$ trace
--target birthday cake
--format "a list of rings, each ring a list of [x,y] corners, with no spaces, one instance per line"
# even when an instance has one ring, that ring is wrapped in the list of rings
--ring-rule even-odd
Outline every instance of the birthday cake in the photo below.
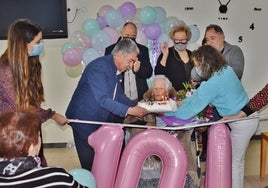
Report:
[[[177,110],[177,106],[176,101],[175,101],[171,99],[167,99],[169,100],[161,101],[157,101],[151,102],[153,101],[140,102],[139,101],[138,106],[142,107],[146,109],[151,112],[168,112],[175,111]]]

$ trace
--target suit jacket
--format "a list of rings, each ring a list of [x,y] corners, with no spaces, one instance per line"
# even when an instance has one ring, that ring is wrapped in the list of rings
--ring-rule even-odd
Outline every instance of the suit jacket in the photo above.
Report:
[[[138,96],[138,100],[142,100],[143,99],[143,95],[148,89],[147,79],[151,77],[152,75],[153,70],[150,62],[148,49],[147,47],[140,44],[136,43],[140,51],[138,58],[141,63],[141,65],[139,71],[135,73],[134,71],[135,77],[137,90]],[[105,53],[105,55],[111,54],[111,53],[113,49],[117,43],[114,44],[106,48]],[[124,90],[124,82],[122,82],[122,87]],[[117,42],[122,39],[120,37]],[[122,75],[124,79],[124,72]]]
[[[72,97],[67,109],[66,113],[66,117],[70,119],[76,119],[94,121],[109,122],[113,122],[109,118],[113,115],[123,117],[125,117],[127,111],[130,106],[134,106],[134,104],[124,93],[120,83],[122,80],[121,74],[117,75],[117,70],[115,65],[113,59],[112,55],[107,55],[96,59],[87,65],[81,77]]]

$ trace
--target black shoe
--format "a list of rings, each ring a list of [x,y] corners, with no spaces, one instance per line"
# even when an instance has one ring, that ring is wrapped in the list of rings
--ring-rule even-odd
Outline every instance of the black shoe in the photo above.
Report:
[[[201,162],[205,162],[206,160],[206,151],[202,151],[201,155],[200,156],[200,160]]]

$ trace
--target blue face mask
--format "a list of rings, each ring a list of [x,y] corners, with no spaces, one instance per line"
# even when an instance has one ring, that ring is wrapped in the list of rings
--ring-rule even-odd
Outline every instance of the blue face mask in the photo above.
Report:
[[[28,52],[29,56],[36,56],[40,55],[44,48],[44,44],[42,43],[38,43],[40,44],[36,44],[33,46],[33,50]]]
[[[198,76],[203,77],[202,70],[201,71],[200,67],[196,67],[195,65],[195,70]]]

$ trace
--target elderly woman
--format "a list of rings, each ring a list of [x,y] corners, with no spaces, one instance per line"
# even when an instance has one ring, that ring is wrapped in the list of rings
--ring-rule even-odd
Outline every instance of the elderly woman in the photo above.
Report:
[[[191,136],[193,132],[193,129],[189,130],[177,131],[175,133],[180,141],[183,145],[188,155],[189,162],[187,175],[186,179],[185,188],[191,187],[192,188],[199,187],[200,183],[200,180],[197,173],[196,156],[196,152],[194,148],[193,142],[191,142]],[[161,101],[164,99],[172,99],[177,98],[177,91],[173,88],[171,83],[167,77],[163,75],[156,75],[153,79],[150,89],[145,93],[143,101]],[[166,126],[159,116],[155,113],[149,113],[141,119],[132,116],[128,116],[125,120],[125,123],[136,123],[134,124],[140,123],[145,124],[151,126]],[[160,173],[161,166],[161,162],[156,156],[151,156],[145,161],[144,168],[151,168]],[[136,134],[144,130],[140,128],[127,128],[127,133],[130,132],[130,138]],[[154,176],[149,178],[142,175],[142,180],[147,178],[151,180],[149,181],[140,181],[140,185],[144,187],[145,182],[151,182],[152,184],[156,183],[150,181],[159,181],[154,179],[157,175],[151,172],[150,175],[154,174]],[[170,134],[174,134],[174,130],[173,132]],[[142,173],[145,174],[147,173]]]
[[[168,78],[163,75],[157,75],[153,77],[152,83],[150,89],[146,92],[144,93],[143,100],[140,102],[151,101],[161,101],[164,99],[175,98],[177,97],[177,93],[175,89],[173,88],[171,83]],[[153,113],[149,113],[142,118],[138,118],[133,116],[127,116],[124,122],[125,123],[145,124],[151,126],[156,126],[156,118],[157,114]]]
[[[10,111],[3,113],[0,117],[0,187],[71,187],[84,187],[74,180],[75,179],[62,168],[54,167],[41,167],[41,159],[37,156],[39,152],[41,144],[40,130],[41,122],[39,115],[33,112],[25,111]]]

